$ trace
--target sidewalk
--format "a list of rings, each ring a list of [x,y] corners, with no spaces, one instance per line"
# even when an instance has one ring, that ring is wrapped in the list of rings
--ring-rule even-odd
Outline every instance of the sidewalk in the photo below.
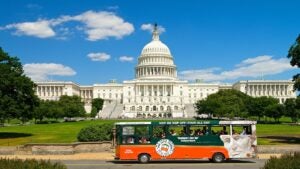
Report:
[[[103,152],[101,153],[81,153],[69,155],[0,155],[0,158],[9,158],[28,159],[32,159],[32,158],[36,159],[40,159],[49,160],[47,159],[54,160],[114,160],[114,153],[107,152]],[[276,156],[278,157],[282,154],[258,154],[258,158],[261,159],[268,159],[272,156]]]

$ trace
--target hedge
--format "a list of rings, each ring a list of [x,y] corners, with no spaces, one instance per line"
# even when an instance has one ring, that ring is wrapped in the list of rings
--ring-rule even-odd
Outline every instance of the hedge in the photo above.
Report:
[[[272,157],[267,161],[266,162],[263,168],[260,169],[300,169],[300,152],[295,152],[293,153],[285,154],[278,158],[276,157]]]
[[[50,160],[42,160],[28,159],[24,160],[18,159],[12,159],[0,158],[0,168],[3,169],[67,169],[67,168],[64,164],[57,162],[54,163],[49,161]]]
[[[86,142],[103,141],[108,141],[112,140],[112,131],[113,125],[111,124],[103,124],[99,125],[94,125],[86,127],[81,129],[77,136],[78,141],[82,142]]]

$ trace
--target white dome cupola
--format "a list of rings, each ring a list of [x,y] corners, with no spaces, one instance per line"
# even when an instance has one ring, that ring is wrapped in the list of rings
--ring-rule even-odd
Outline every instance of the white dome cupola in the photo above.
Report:
[[[155,23],[152,35],[152,41],[144,46],[144,47],[139,58],[138,59],[138,64],[136,67],[136,78],[141,79],[176,79],[177,75],[176,66],[174,63],[173,58],[169,49],[165,44],[160,41],[159,36],[159,32],[156,24]]]

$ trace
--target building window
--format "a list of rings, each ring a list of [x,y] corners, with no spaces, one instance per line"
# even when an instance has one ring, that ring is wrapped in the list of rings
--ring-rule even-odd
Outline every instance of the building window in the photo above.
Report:
[[[174,110],[178,110],[178,106],[176,106],[175,105]]]
[[[153,106],[153,111],[157,111],[157,107],[155,106]]]
[[[164,111],[164,107],[162,106],[160,106],[160,110],[163,111]]]
[[[132,106],[131,109],[131,111],[135,111],[135,106]]]

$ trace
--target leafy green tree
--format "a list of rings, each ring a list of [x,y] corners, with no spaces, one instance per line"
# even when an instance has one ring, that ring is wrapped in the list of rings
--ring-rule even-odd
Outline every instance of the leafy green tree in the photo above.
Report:
[[[90,117],[95,117],[96,116],[98,112],[96,107],[93,106],[90,114]]]
[[[299,117],[298,112],[299,112],[297,108],[296,110],[296,99],[292,98],[290,98],[286,100],[284,104],[285,108],[285,115],[291,118],[292,122],[297,122],[298,120],[298,115]]]
[[[14,118],[19,118],[23,123],[28,120],[32,118],[34,109],[34,107],[38,105],[38,99],[34,92],[35,84],[31,80],[31,79],[25,76],[22,65],[17,57],[12,57],[3,51],[1,47],[0,48],[0,106],[0,121],[3,123],[5,119]]]
[[[293,66],[297,66],[299,69],[300,65],[300,35],[299,35],[296,40],[296,41],[290,48],[288,52],[288,53],[287,57],[291,59],[290,64]],[[293,81],[295,82],[294,85],[294,89],[299,91],[300,89],[300,74],[297,74],[293,76]]]
[[[263,97],[258,97],[250,99],[248,103],[247,104],[247,108],[249,112],[249,115],[253,116],[257,116],[258,117],[258,121],[260,121],[263,116],[265,115],[265,111],[268,106],[273,105],[277,105],[279,103],[278,99],[271,97],[261,96]]]
[[[96,98],[92,100],[92,107],[95,107],[97,112],[99,112],[101,109],[102,111],[104,100],[100,98]]]
[[[46,101],[41,100],[39,104],[39,106],[34,109],[34,113],[33,117],[34,117],[36,121],[37,119],[41,122],[45,117],[48,112],[48,108],[49,109],[47,105],[46,106]]]
[[[283,115],[284,111],[284,106],[281,104],[272,104],[268,106],[265,109],[265,115],[271,118],[275,118],[274,119],[275,122],[279,122],[280,117]]]
[[[84,104],[79,96],[68,96],[64,95],[60,97],[59,103],[62,107],[64,114],[65,117],[81,117],[85,116],[85,112],[86,113],[84,108]]]
[[[63,107],[59,101],[50,101],[50,112],[52,113],[48,114],[47,118],[56,118],[54,119],[58,120],[58,118],[63,118],[64,116],[64,112]]]
[[[243,117],[247,116],[247,111],[246,104],[250,98],[249,96],[239,91],[235,90],[220,90],[220,91],[214,94],[209,95],[206,100],[200,100],[196,102],[197,113],[200,114],[204,113],[207,114],[212,114],[218,117],[227,117],[231,118],[236,117]]]

